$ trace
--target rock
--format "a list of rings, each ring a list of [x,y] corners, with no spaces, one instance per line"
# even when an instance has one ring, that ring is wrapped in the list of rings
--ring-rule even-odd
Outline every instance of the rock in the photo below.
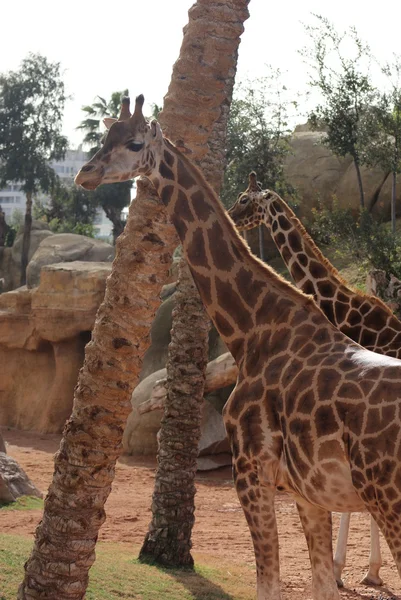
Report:
[[[79,370],[83,363],[85,345],[89,341],[97,310],[103,299],[107,276],[111,270],[111,263],[96,263],[73,262],[44,266],[39,287],[34,289],[23,287],[0,296],[0,424],[40,432],[60,432],[71,412],[74,392]]]
[[[330,205],[335,197],[340,207],[359,210],[360,205],[359,190],[355,167],[350,156],[343,158],[336,157],[322,141],[325,135],[324,131],[311,131],[309,124],[303,124],[296,127],[290,141],[292,152],[285,158],[284,171],[288,182],[296,188],[300,199],[300,205],[299,210],[300,216],[308,216],[311,210],[319,202]],[[365,206],[375,214],[379,214],[383,218],[390,218],[391,180],[381,169],[360,167],[365,196]],[[397,189],[397,207],[401,205],[401,191]]]
[[[232,465],[232,457],[230,453],[223,453],[219,454],[207,456],[202,456],[198,457],[197,462],[197,470],[202,471],[207,471]]]
[[[113,247],[105,242],[96,239],[74,234],[64,233],[66,234],[55,234],[48,238],[43,240],[32,257],[28,265],[27,272],[27,283],[28,289],[39,285],[40,277],[40,273],[43,266],[56,263],[77,261],[94,262],[110,262],[113,260],[115,251]]]
[[[54,235],[50,230],[48,225],[41,221],[33,220],[32,224],[30,240],[30,245],[28,255],[28,261],[30,261],[43,240]],[[22,226],[18,232],[12,247],[12,256],[13,262],[20,267],[21,259],[22,246],[23,238],[24,226]]]
[[[227,437],[221,413],[217,411],[211,403],[205,400],[202,407],[201,434],[201,438],[199,444],[199,456],[205,455],[226,453],[230,453],[230,446]]]
[[[19,496],[27,495],[42,498],[42,494],[30,480],[24,471],[12,457],[8,456],[4,453],[0,451],[0,505],[9,503],[15,501]]]
[[[125,453],[133,455],[150,455],[155,456],[157,452],[157,433],[160,428],[160,423],[163,412],[160,410],[153,411],[142,415],[139,414],[138,407],[141,403],[148,399],[155,383],[165,375],[165,369],[161,369],[149,375],[138,384],[133,393],[131,398],[132,410],[128,418],[123,437],[123,445]]]
[[[301,131],[297,130],[292,136],[290,142],[292,153],[287,156],[284,169],[287,180],[295,187],[302,201],[300,210],[304,214],[309,214],[312,208],[317,205],[318,200],[331,203],[334,195],[337,191],[340,180],[344,176],[352,162],[351,157],[344,159],[337,158],[322,142],[323,132]]]
[[[74,261],[43,266],[39,288],[33,289],[32,298],[32,317],[37,334],[43,339],[55,342],[73,338],[83,332],[91,331],[93,327],[97,310],[104,297],[106,280],[111,271],[111,263]]]
[[[123,438],[124,452],[131,455],[151,455],[156,456],[157,450],[157,434],[160,428],[160,423],[163,411],[157,410],[141,414],[138,408],[142,403],[148,400],[157,381],[164,379],[166,375],[165,367],[153,373],[141,381],[133,392],[131,401],[133,409],[128,418]],[[222,402],[216,401],[212,403],[206,400],[203,404],[202,411],[200,450],[200,454],[216,454],[230,451],[221,414],[220,405],[225,404],[226,398]],[[220,399],[219,392],[225,393],[227,398],[233,386],[214,392],[215,398]]]

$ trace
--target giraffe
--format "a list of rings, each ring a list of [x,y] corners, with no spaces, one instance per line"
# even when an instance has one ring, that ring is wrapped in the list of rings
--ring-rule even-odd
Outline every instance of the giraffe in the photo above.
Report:
[[[255,172],[250,172],[247,190],[239,195],[237,200],[228,211],[230,216],[240,231],[251,229],[263,223],[267,226],[278,249],[297,287],[312,296],[331,322],[352,339],[369,349],[378,353],[401,358],[401,322],[381,300],[374,296],[364,294],[349,287],[332,264],[323,255],[289,206],[276,192],[269,190],[262,190]],[[383,585],[379,573],[382,564],[379,534],[376,522],[371,517],[371,546],[368,572],[360,583],[379,585]],[[334,570],[338,586],[343,586],[341,575],[345,565],[347,540],[350,520],[350,515],[343,514],[341,520],[334,562]]]
[[[157,120],[145,121],[142,111],[143,95],[137,97],[133,114],[129,111],[129,99],[124,99],[119,119],[111,124],[102,148],[80,170],[74,181],[86,189],[95,189],[98,185],[145,175],[153,183],[179,235],[185,255],[207,311],[235,359],[239,372],[236,386],[222,412],[232,450],[234,483],[252,536],[257,569],[257,600],[280,600],[278,539],[273,497],[277,489],[289,491],[296,500],[310,554],[314,600],[340,600],[334,575],[331,542],[331,511],[350,512],[366,509],[374,516],[387,541],[401,576],[401,406],[400,401],[401,361],[370,352],[351,340],[330,323],[311,297],[301,292],[252,255],[203,174],[163,135]]]

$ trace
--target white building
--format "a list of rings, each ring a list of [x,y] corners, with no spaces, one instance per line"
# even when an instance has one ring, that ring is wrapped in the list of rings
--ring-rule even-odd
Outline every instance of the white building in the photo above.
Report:
[[[81,167],[87,160],[87,153],[82,150],[82,145],[75,150],[67,150],[64,160],[52,162],[50,166],[53,168],[62,181],[68,184],[72,184],[75,177]],[[20,189],[20,184],[13,182],[0,191],[0,205],[6,216],[6,221],[10,222],[13,213],[16,209],[25,215],[26,198],[24,193]],[[107,238],[111,237],[112,227],[112,223],[106,216],[103,210],[100,208],[95,218],[94,223],[95,235],[98,237]]]

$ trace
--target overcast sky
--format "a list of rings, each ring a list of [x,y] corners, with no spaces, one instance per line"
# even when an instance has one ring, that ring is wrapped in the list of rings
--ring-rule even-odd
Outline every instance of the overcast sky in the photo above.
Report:
[[[83,115],[80,107],[93,101],[98,94],[108,98],[113,91],[128,88],[132,97],[143,92],[147,102],[161,104],[170,82],[172,66],[178,57],[182,39],[182,29],[188,20],[187,12],[194,2],[190,0],[154,0],[108,3],[81,1],[56,2],[48,0],[6,0],[2,4],[2,30],[0,38],[0,72],[16,69],[20,62],[30,51],[39,52],[62,65],[67,92],[72,97],[65,109],[64,132],[75,146],[79,143],[81,134],[75,130]],[[325,15],[340,29],[355,25],[361,37],[369,42],[375,56],[381,60],[391,59],[392,53],[401,53],[401,44],[399,35],[401,4],[384,0],[379,4],[360,0],[328,2],[317,0],[290,0],[275,2],[264,0],[251,0],[249,4],[250,17],[245,23],[245,29],[240,46],[237,79],[253,76],[264,76],[266,63],[287,72],[285,79],[292,90],[304,91],[306,87],[306,70],[297,52],[307,41],[302,23],[312,23],[312,12]]]

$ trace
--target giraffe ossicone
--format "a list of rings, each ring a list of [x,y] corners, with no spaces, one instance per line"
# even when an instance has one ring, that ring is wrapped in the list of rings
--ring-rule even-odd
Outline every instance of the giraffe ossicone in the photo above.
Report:
[[[401,572],[401,427],[400,402],[401,362],[363,349],[335,328],[310,297],[299,291],[252,255],[202,174],[162,133],[157,121],[145,122],[142,112],[143,97],[138,97],[133,115],[112,124],[102,147],[77,175],[76,183],[90,189],[104,183],[145,175],[152,181],[176,228],[195,281],[207,311],[238,365],[238,382],[224,409],[224,421],[232,449],[235,486],[249,526],[254,546],[257,569],[257,600],[280,600],[278,540],[274,504],[276,487],[283,488],[292,493],[297,503],[310,553],[314,600],[339,600],[339,595],[334,577],[331,543],[331,511],[346,512],[359,511],[366,507],[379,523]]]

